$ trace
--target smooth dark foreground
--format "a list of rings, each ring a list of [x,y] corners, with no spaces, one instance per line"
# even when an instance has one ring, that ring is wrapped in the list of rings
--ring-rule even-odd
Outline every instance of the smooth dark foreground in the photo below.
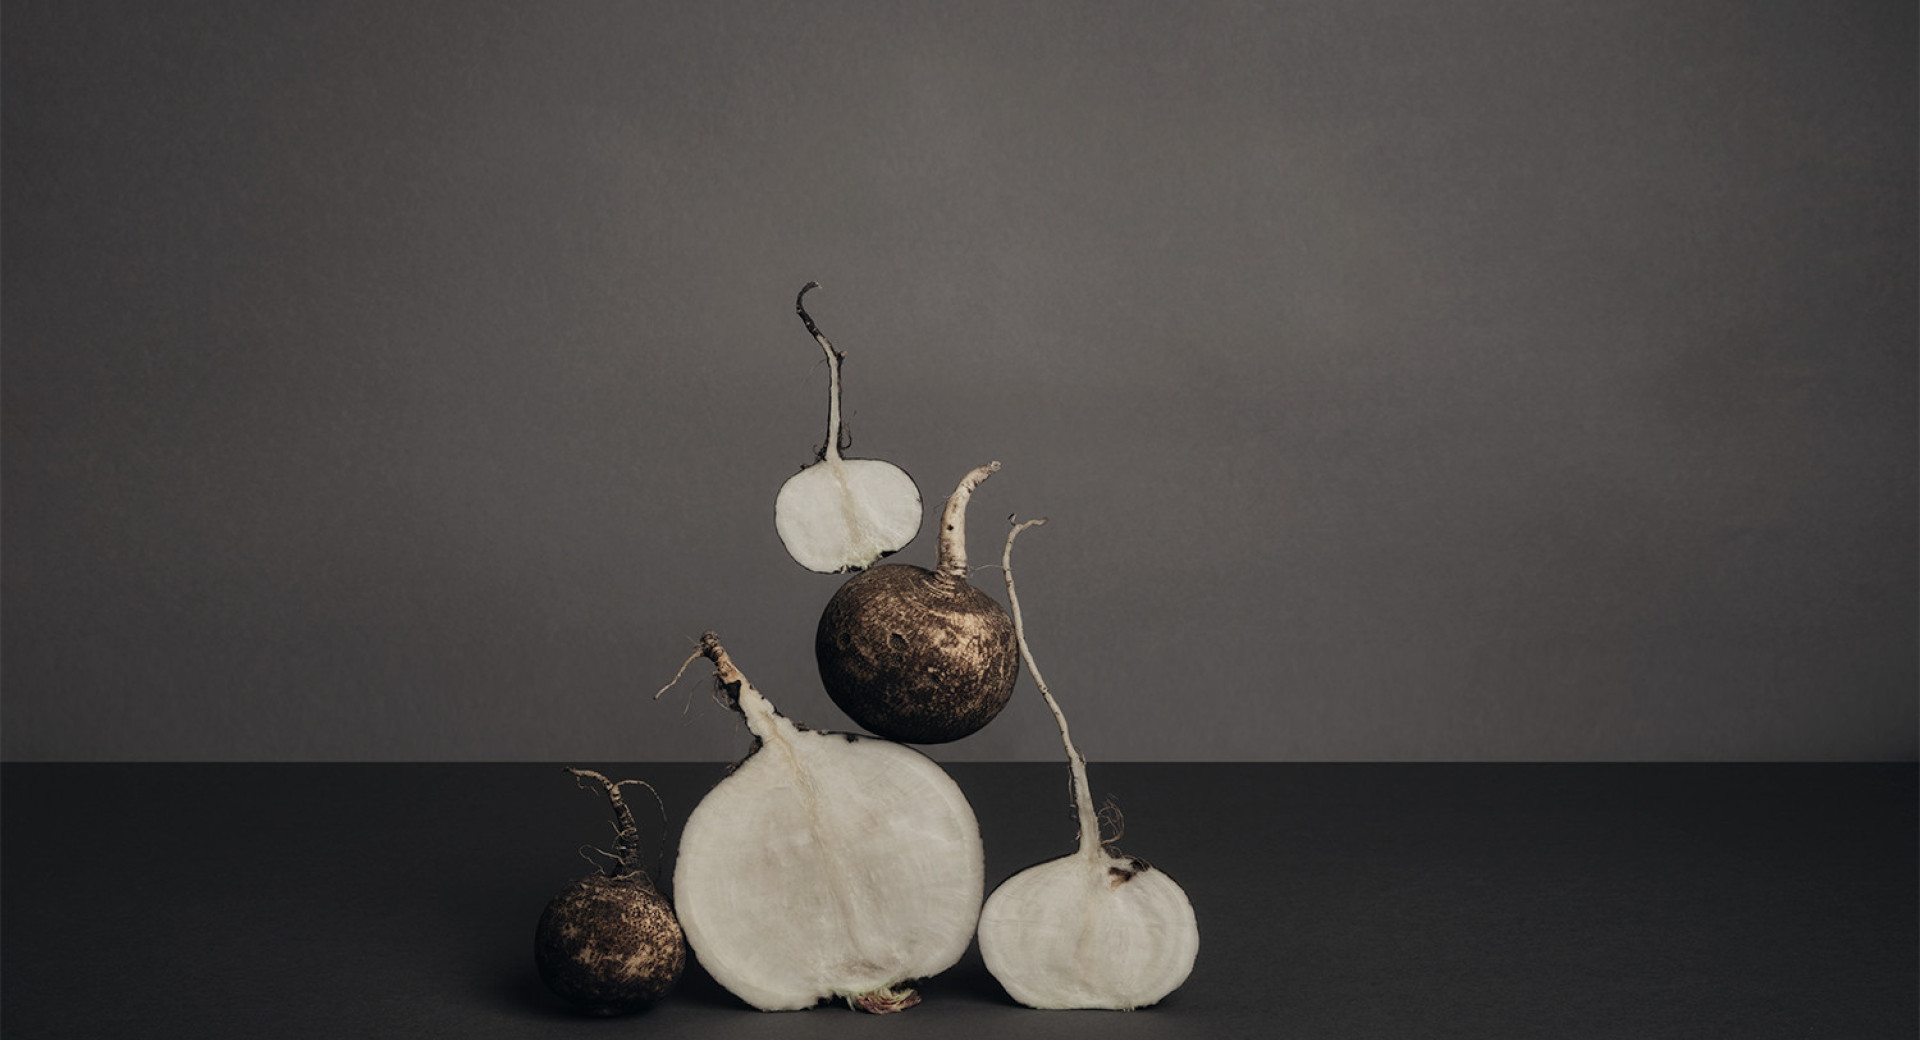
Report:
[[[542,990],[532,965],[532,929],[548,897],[589,868],[576,850],[612,844],[603,799],[553,765],[5,765],[0,1030],[7,1037],[554,1037],[558,1036],[1239,1037],[1913,1037],[1920,1014],[1920,929],[1916,922],[1916,768],[1911,765],[1126,765],[1093,763],[1093,788],[1126,814],[1121,847],[1164,868],[1189,891],[1200,920],[1202,947],[1192,979],[1159,1008],[1133,1013],[1031,1011],[1011,1004],[974,954],[923,987],[923,1005],[880,1019],[832,1006],[779,1015],[751,1012],[693,966],[669,1000],[637,1016],[602,1021],[574,1016]],[[1065,766],[958,764],[948,767],[974,804],[986,840],[988,888],[1023,866],[1071,851],[1074,836]],[[670,878],[676,829],[724,766],[575,763],[654,783],[670,813],[661,879]],[[636,802],[643,829],[659,819]]]

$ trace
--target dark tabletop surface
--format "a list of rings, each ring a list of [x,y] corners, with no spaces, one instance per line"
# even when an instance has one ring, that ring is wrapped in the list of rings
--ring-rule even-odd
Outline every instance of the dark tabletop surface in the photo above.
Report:
[[[0,873],[0,1031],[10,1040],[56,1037],[975,1037],[1072,1036],[1912,1038],[1920,1021],[1915,765],[1107,764],[1093,763],[1093,790],[1125,812],[1124,850],[1152,861],[1187,888],[1201,923],[1200,956],[1189,982],[1157,1008],[1134,1012],[1036,1012],[1011,1003],[976,954],[921,987],[925,1002],[904,1014],[873,1018],[833,1005],[774,1015],[749,1010],[693,966],[668,1001],[625,1019],[582,1019],[549,998],[532,969],[531,931],[548,898],[588,868],[578,849],[612,843],[603,801],[552,764],[7,764],[0,776],[4,829]],[[988,890],[1019,868],[1072,850],[1065,766],[958,764],[947,767],[973,803],[986,841]],[[656,785],[674,822],[663,838],[667,878],[678,827],[724,765],[575,763]],[[647,841],[661,833],[640,805]]]

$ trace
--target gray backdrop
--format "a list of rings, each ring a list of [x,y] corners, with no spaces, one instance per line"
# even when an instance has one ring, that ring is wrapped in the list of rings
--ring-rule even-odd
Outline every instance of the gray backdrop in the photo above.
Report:
[[[815,617],[839,582],[790,563],[772,529],[773,494],[823,438],[826,372],[791,303],[809,278],[813,314],[845,352],[853,453],[895,460],[936,504],[971,465],[1005,463],[974,498],[974,562],[997,561],[1008,513],[1052,517],[1015,555],[1035,651],[1092,759],[1911,759],[1916,756],[1916,9],[1911,2],[1454,3],[1450,2],[751,4],[9,1],[4,11],[4,756],[9,759],[726,759],[746,741],[697,676],[652,701],[706,627],[788,714],[829,729],[848,725],[819,689],[810,650]],[[1026,681],[1001,721],[936,758],[1051,759],[1058,740]],[[930,530],[897,559],[931,564]]]

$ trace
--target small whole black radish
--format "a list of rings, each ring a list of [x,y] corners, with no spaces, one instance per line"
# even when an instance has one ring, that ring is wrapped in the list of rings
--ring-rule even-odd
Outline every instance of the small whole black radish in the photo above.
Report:
[[[890,563],[860,572],[843,584],[825,607],[816,632],[816,657],[823,684],[834,703],[859,725],[878,736],[903,743],[926,744],[950,742],[968,736],[991,722],[1006,705],[1018,676],[1020,659],[1013,621],[999,603],[969,583],[965,536],[965,513],[973,488],[1000,468],[997,461],[968,472],[949,499],[943,513],[936,570]]]
[[[625,784],[645,784],[637,779],[614,782],[596,771],[569,768],[576,779],[596,781],[604,789],[617,819],[615,862],[606,869],[573,882],[550,902],[536,927],[535,956],[540,977],[551,990],[583,1012],[598,1015],[617,1015],[639,1010],[668,993],[685,968],[687,945],[672,908],[637,862],[639,841],[634,819],[619,792]]]

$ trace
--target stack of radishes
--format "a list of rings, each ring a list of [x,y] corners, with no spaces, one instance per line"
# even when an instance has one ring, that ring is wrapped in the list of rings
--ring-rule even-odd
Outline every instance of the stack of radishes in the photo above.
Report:
[[[678,929],[661,924],[663,899],[631,862],[632,821],[614,784],[596,773],[623,823],[619,868],[578,883],[555,900],[540,925],[540,968],[551,987],[588,1009],[609,1014],[644,1005],[670,989],[685,962],[680,930],[709,975],[747,1004],[763,1010],[801,1009],[835,997],[870,1013],[904,1010],[920,1000],[910,985],[954,965],[977,933],[985,966],[1015,1000],[1032,1007],[1131,1009],[1155,1004],[1186,980],[1199,947],[1195,914],[1183,890],[1162,872],[1103,843],[1081,756],[1029,648],[1010,567],[1014,537],[1040,520],[1012,526],[1001,559],[1011,613],[969,583],[964,518],[973,490],[999,468],[998,461],[968,472],[945,504],[935,569],[876,562],[910,543],[921,523],[921,496],[911,477],[890,462],[842,457],[840,353],[818,329],[803,305],[809,282],[795,308],[829,361],[829,423],[817,460],[788,480],[776,497],[775,526],[791,557],[813,572],[854,573],[831,598],[819,621],[814,648],[823,684],[836,705],[873,736],[815,731],[785,718],[743,675],[713,632],[704,634],[695,657],[709,658],[728,705],[741,714],[754,740],[746,758],[697,805],[683,830],[673,881]],[[1077,852],[1018,872],[982,903],[984,863],[979,825],[963,793],[933,760],[903,745],[957,741],[991,722],[1011,697],[1022,659],[1057,723],[1070,765],[1079,829]]]

